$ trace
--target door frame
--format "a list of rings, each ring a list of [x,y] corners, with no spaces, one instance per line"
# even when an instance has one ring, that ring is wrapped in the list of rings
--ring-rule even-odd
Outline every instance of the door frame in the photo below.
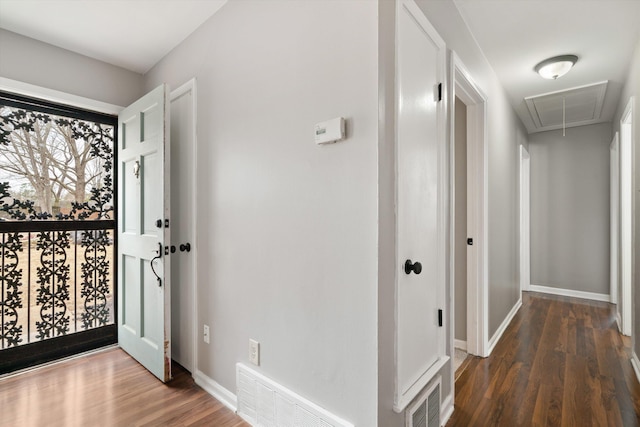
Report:
[[[192,201],[192,205],[188,207],[191,213],[190,219],[193,229],[190,255],[188,258],[191,262],[192,281],[190,284],[192,297],[190,303],[190,311],[192,314],[191,347],[191,374],[194,378],[198,370],[197,359],[199,330],[198,326],[197,281],[197,258],[198,236],[196,232],[198,223],[196,196],[198,194],[197,163],[197,82],[195,77],[170,92],[170,103],[175,100],[188,93],[192,94],[190,106],[191,112],[191,122],[184,125],[191,127],[192,142],[191,159],[191,178],[193,185],[189,191],[193,193]],[[172,244],[177,244],[180,242],[172,242]]]
[[[529,291],[531,282],[530,274],[531,270],[530,245],[530,154],[525,146],[520,145],[520,239],[520,292],[525,291]]]
[[[475,82],[470,72],[454,51],[450,51],[450,99],[455,100],[456,95],[467,107],[467,234],[475,240],[471,251],[467,255],[467,353],[484,357],[489,356],[488,316],[488,154],[487,97]],[[455,104],[453,100],[450,104],[450,136],[449,140],[450,174],[450,246],[449,250],[450,264],[450,290],[451,294],[450,309],[453,314],[455,298],[455,270],[454,266],[455,256],[455,227],[454,223],[455,213]],[[453,315],[450,337],[452,350],[455,327]]]
[[[633,188],[634,182],[634,143],[635,139],[634,118],[634,96],[629,99],[620,120],[620,221],[620,265],[621,281],[620,303],[622,323],[621,331],[623,335],[631,336],[633,331],[633,293],[634,271],[634,213],[635,200]],[[629,162],[626,167],[622,167],[625,160]],[[626,235],[629,240],[624,239]]]

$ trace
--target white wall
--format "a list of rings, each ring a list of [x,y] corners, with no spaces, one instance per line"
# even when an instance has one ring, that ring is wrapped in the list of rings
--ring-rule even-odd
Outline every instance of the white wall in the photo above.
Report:
[[[26,83],[120,106],[129,105],[143,94],[143,77],[139,74],[29,38],[4,30],[0,28],[0,77],[16,80]]]
[[[633,185],[635,197],[634,217],[635,229],[634,241],[635,257],[632,264],[635,266],[634,285],[634,301],[633,305],[634,317],[632,341],[636,355],[640,355],[640,339],[638,339],[640,332],[640,290],[640,256],[640,251],[638,248],[640,240],[640,38],[636,45],[635,51],[631,59],[628,75],[613,122],[613,132],[620,131],[620,119],[629,101],[630,97],[635,96],[634,114],[633,121],[635,129],[633,138],[634,154],[634,183]]]
[[[609,234],[610,158],[609,147],[612,136],[610,122],[566,129],[566,136],[562,137],[562,130],[535,133],[529,136],[529,148],[531,164],[531,284],[556,288],[609,295]]]
[[[205,323],[211,326],[211,345],[198,342],[198,369],[230,391],[235,392],[235,362],[248,363],[248,339],[253,338],[261,342],[261,373],[358,426],[377,426],[377,131],[378,123],[377,62],[377,2],[352,1],[330,2],[252,1],[231,1],[149,72],[145,79],[147,90],[166,80],[173,88],[196,76],[198,87],[197,229],[198,235],[198,330]],[[335,145],[318,146],[313,143],[314,123],[339,116],[347,117],[348,139]]]

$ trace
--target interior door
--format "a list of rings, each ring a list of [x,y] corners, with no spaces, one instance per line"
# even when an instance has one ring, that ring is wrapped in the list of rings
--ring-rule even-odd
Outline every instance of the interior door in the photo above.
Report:
[[[118,337],[120,346],[163,382],[171,379],[170,311],[169,212],[169,100],[167,87],[163,84],[138,100],[120,113],[118,127],[118,183],[119,191],[118,214]]]
[[[400,412],[430,381],[448,359],[445,354],[444,339],[444,305],[446,249],[445,243],[446,227],[445,217],[446,151],[444,136],[444,91],[443,87],[445,44],[413,1],[404,0],[399,2],[397,17],[397,195],[397,264],[399,268],[397,284],[397,337],[396,360],[397,372],[395,409]]]

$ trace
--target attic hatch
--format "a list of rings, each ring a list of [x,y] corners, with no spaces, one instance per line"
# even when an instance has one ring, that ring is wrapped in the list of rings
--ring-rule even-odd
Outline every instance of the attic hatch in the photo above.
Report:
[[[563,128],[563,98],[565,103],[564,112],[566,127],[573,127],[592,124],[601,122],[603,103],[605,97],[608,81],[598,83],[524,98],[535,127],[533,132],[545,131]]]

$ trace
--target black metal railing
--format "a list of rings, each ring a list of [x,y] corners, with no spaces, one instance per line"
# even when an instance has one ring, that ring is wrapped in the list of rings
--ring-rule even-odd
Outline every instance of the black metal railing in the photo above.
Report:
[[[115,324],[115,276],[115,220],[69,221],[0,221],[0,346],[2,350]]]

